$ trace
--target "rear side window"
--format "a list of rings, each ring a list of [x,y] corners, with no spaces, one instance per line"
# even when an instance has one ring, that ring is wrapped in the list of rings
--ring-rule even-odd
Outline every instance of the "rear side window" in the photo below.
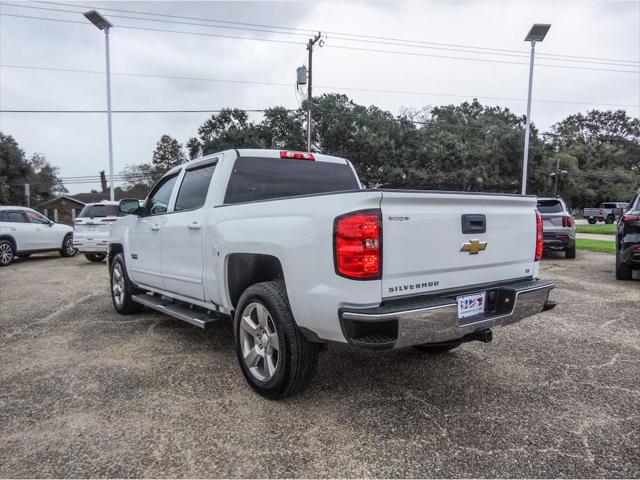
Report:
[[[229,204],[339,191],[359,189],[355,175],[348,165],[324,162],[275,158],[239,157],[236,161],[229,182],[225,196],[224,204]]]
[[[604,203],[603,205],[602,203],[602,208],[606,209],[610,209],[618,207],[617,206],[617,204],[613,203]]]
[[[0,212],[0,221],[4,222],[15,223],[27,223],[26,218],[22,212],[8,211]]]
[[[556,200],[538,200],[538,209],[541,213],[545,214],[552,213],[563,213],[563,207],[560,201]]]
[[[100,204],[94,205],[88,205],[84,207],[78,216],[78,218],[91,218],[100,217],[115,216],[119,216],[119,209],[118,205]]]
[[[215,164],[201,167],[186,171],[178,193],[175,206],[173,211],[187,210],[200,208],[204,205],[207,194],[213,173],[215,168]]]

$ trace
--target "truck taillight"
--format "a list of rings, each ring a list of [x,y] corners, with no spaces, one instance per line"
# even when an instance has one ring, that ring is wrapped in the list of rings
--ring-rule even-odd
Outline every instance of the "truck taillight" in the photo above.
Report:
[[[540,212],[536,210],[536,239],[535,260],[536,262],[541,260],[543,251],[543,223],[542,216]]]
[[[566,228],[572,227],[573,225],[573,221],[572,217],[568,216],[563,216],[562,219],[562,226]]]
[[[336,218],[334,225],[334,257],[336,273],[347,278],[365,280],[380,279],[382,267],[382,235],[381,212],[377,210],[365,210],[350,213]]]
[[[294,159],[311,160],[315,160],[315,158],[313,154],[309,152],[286,151],[280,151],[280,157],[283,158]]]

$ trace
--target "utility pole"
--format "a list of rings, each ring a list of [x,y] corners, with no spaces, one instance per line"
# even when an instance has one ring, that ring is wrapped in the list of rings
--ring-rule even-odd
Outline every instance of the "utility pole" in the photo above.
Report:
[[[554,191],[553,196],[555,197],[557,194],[557,190],[559,171],[560,158],[558,155],[557,161],[555,174],[554,183]]]
[[[25,183],[24,185],[24,189],[26,202],[26,206],[29,207],[30,207],[30,185],[29,183]]]
[[[307,151],[310,153],[311,149],[312,115],[312,68],[313,48],[315,44],[319,41],[321,37],[320,31],[315,37],[309,40],[307,45],[309,70],[308,73],[308,112],[307,135]]]

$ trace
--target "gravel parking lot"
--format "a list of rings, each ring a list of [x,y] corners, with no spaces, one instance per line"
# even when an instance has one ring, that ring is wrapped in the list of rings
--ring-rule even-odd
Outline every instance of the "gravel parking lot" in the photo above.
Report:
[[[332,344],[322,356],[313,386],[302,395],[282,402],[269,402],[250,392],[236,362],[230,325],[223,322],[206,332],[153,312],[125,318],[112,310],[105,265],[89,263],[81,256],[68,260],[55,256],[19,260],[0,271],[0,477],[367,477],[497,477],[640,477],[640,281],[616,282],[613,255],[579,251],[577,260],[546,258],[542,276],[558,283],[551,297],[560,303],[556,309],[495,333],[493,344],[469,343],[446,355],[431,358],[412,350],[379,354]]]

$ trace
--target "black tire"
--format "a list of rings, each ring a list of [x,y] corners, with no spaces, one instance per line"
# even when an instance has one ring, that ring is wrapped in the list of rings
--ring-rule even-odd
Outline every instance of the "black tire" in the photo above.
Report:
[[[59,252],[62,257],[72,257],[76,255],[77,251],[73,245],[73,234],[69,234],[64,237],[61,248]]]
[[[615,217],[611,216],[608,216],[605,220],[605,224],[613,224],[615,220]]]
[[[571,247],[568,247],[565,251],[565,258],[570,259],[575,259],[576,255],[576,247],[575,245]]]
[[[597,220],[592,218],[589,218],[588,221],[589,224],[593,224],[592,225],[597,223]]]
[[[12,242],[3,238],[0,242],[0,267],[7,266],[12,262],[15,256],[15,248]]]
[[[448,352],[458,347],[462,344],[462,340],[454,340],[450,341],[437,343],[418,345],[414,346],[413,348],[422,352],[435,355],[439,354],[443,354]]]
[[[96,253],[86,253],[84,254],[86,259],[92,262],[103,262],[106,257],[106,254]]]
[[[111,262],[110,267],[110,282],[112,302],[116,311],[121,314],[125,315],[142,312],[143,306],[135,302],[131,298],[133,294],[140,292],[130,280],[127,273],[123,253],[118,253]],[[114,282],[118,282],[120,288],[122,292],[122,299],[116,296],[114,289]],[[121,277],[122,282],[119,281]]]
[[[624,281],[628,280],[632,280],[632,270],[631,265],[628,265],[621,263],[618,255],[616,255],[616,269],[615,273],[616,279]]]
[[[29,253],[19,253],[15,255],[19,258],[28,258],[33,254]]]
[[[283,281],[270,281],[252,285],[244,291],[238,302],[234,320],[234,335],[238,360],[244,376],[252,389],[265,398],[276,399],[287,397],[303,390],[311,380],[316,370],[320,347],[318,343],[309,342],[298,329],[290,309]],[[272,348],[269,341],[265,343],[263,350],[255,344],[250,350],[263,351],[265,355],[257,360],[253,367],[248,367],[243,354],[243,348],[248,349],[250,340],[258,339],[246,331],[246,322],[242,320],[243,311],[248,310],[250,318],[259,304],[268,311],[267,324],[276,331],[270,335],[277,335],[278,348]],[[259,369],[260,361],[265,369],[266,354],[275,350],[277,355],[277,361],[270,377],[261,381],[250,369]],[[262,328],[260,322],[255,321],[256,330]],[[245,326],[241,328],[241,321]],[[263,329],[263,336],[267,329]]]

